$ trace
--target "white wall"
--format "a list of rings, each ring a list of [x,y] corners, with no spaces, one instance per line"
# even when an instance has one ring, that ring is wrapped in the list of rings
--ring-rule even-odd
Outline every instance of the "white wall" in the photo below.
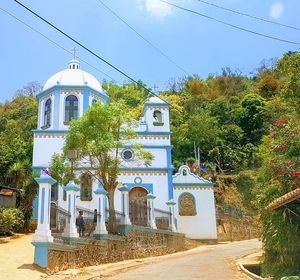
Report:
[[[213,190],[211,187],[207,188],[198,187],[190,188],[174,187],[174,199],[176,203],[175,208],[175,215],[177,222],[178,232],[185,233],[188,238],[197,239],[217,239],[216,222],[215,207]],[[196,203],[196,216],[179,216],[179,209],[178,200],[180,195],[186,192],[191,194],[195,197]]]
[[[34,136],[33,157],[33,167],[45,167],[49,166],[49,164],[54,153],[61,153],[64,141],[63,137],[57,137],[41,136],[44,134],[35,134]]]

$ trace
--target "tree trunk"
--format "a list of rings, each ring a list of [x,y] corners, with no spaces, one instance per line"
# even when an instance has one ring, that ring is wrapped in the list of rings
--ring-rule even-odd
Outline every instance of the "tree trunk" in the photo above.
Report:
[[[118,232],[118,226],[116,222],[116,215],[114,201],[114,195],[115,189],[113,188],[109,188],[107,196],[108,194],[109,210],[108,228],[108,233],[113,234],[117,234]]]

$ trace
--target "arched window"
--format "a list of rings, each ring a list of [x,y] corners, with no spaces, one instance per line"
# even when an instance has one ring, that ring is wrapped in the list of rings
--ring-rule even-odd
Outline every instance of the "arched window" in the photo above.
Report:
[[[195,199],[193,195],[189,193],[183,193],[179,198],[179,215],[182,216],[195,216],[196,214],[196,208]]]
[[[153,125],[158,126],[162,126],[163,124],[162,114],[161,111],[157,110],[156,109],[153,113]]]
[[[183,169],[183,173],[182,174],[183,176],[187,176],[187,170],[185,169]]]
[[[73,119],[77,119],[78,117],[78,101],[77,97],[73,95],[70,95],[66,98],[65,103],[65,122],[67,123]]]
[[[80,194],[81,200],[92,200],[92,176],[88,173],[83,173],[80,178],[80,188],[81,186]]]
[[[45,101],[44,114],[44,127],[49,127],[51,124],[51,99],[47,99],[46,103]]]

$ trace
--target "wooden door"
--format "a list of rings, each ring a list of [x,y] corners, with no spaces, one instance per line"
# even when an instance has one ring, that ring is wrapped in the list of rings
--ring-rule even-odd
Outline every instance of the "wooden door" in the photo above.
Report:
[[[146,198],[147,192],[146,190],[140,187],[134,187],[129,193],[129,214],[131,222],[134,225],[143,226],[147,226],[147,202]]]

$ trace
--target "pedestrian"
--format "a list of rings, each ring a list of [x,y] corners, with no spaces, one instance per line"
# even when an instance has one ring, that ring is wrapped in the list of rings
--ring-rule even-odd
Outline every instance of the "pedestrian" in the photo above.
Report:
[[[79,214],[76,219],[76,225],[78,228],[79,233],[79,237],[83,237],[84,235],[85,227],[85,223],[83,217],[83,211],[79,211]]]

